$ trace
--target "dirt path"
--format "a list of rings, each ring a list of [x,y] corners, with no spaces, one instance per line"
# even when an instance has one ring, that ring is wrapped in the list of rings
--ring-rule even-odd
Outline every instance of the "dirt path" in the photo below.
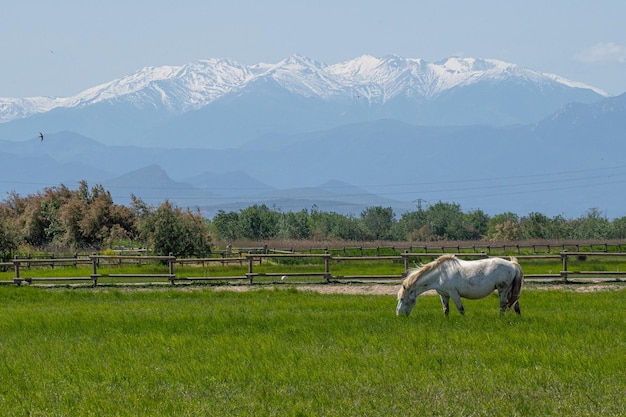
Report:
[[[396,296],[399,288],[399,284],[315,284],[291,285],[287,284],[269,285],[243,285],[233,285],[215,286],[212,290],[219,291],[246,291],[263,289],[288,288],[297,288],[298,290],[315,292],[327,294],[356,294],[387,295]],[[614,282],[608,283],[605,282],[601,283],[565,284],[530,283],[525,286],[524,290],[555,290],[579,292],[618,291],[626,288],[626,283],[620,282]],[[435,294],[434,290],[426,293],[430,293]]]

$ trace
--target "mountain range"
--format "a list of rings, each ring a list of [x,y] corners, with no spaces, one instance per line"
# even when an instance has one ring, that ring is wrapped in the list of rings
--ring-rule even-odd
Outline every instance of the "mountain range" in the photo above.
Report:
[[[49,132],[72,131],[108,145],[128,145],[172,148],[181,147],[220,149],[233,148],[286,134],[290,135],[329,129],[345,125],[389,118],[411,124],[432,126],[487,125],[496,126],[535,123],[571,102],[590,103],[607,96],[600,89],[494,59],[451,58],[435,63],[395,56],[380,58],[364,56],[333,65],[323,64],[301,56],[294,55],[275,64],[242,65],[226,59],[201,60],[181,66],[149,67],[123,78],[94,87],[68,98],[42,98],[0,99],[0,139],[22,140],[39,131]]]
[[[372,205],[392,206],[398,214],[416,208],[416,202],[458,201],[465,209],[482,209],[489,213],[511,212],[577,215],[589,208],[599,208],[611,216],[626,215],[619,190],[626,170],[621,158],[626,120],[626,96],[609,97],[599,89],[493,59],[450,58],[437,63],[391,56],[383,58],[365,56],[330,66],[299,56],[293,56],[276,64],[241,65],[228,60],[204,60],[177,67],[145,68],[129,76],[97,86],[68,98],[44,98],[0,99],[0,157],[3,169],[0,179],[0,191],[27,194],[58,183],[71,185],[82,179],[106,186],[118,202],[127,203],[132,193],[155,205],[167,198],[183,206],[199,207],[210,216],[219,210],[236,210],[259,202],[282,210],[319,209],[355,214]],[[40,130],[46,136],[42,142],[37,136]]]

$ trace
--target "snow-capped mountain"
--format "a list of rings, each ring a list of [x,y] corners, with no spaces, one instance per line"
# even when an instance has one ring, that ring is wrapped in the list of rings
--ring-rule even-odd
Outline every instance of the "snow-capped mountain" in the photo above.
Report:
[[[18,99],[0,99],[0,122],[4,122],[38,113],[46,112],[56,108],[82,107],[112,100],[124,100],[133,103],[139,108],[147,106],[164,107],[175,112],[182,112],[198,108],[244,85],[252,77],[248,69],[226,60],[211,59],[197,61],[181,66],[146,67],[126,77],[93,87],[71,97],[63,98],[53,98],[41,97]]]
[[[466,125],[477,124],[500,125],[536,122],[571,102],[592,103],[608,95],[593,87],[498,60],[454,57],[435,63],[395,56],[378,58],[366,55],[330,66],[296,54],[275,64],[242,65],[227,59],[200,60],[180,66],[147,67],[123,78],[99,85],[68,98],[0,98],[0,139],[28,138],[36,131],[75,131],[108,144],[134,144],[140,146],[171,146],[174,137],[178,146],[217,147],[235,147],[270,135],[298,133],[387,118],[419,125]]]

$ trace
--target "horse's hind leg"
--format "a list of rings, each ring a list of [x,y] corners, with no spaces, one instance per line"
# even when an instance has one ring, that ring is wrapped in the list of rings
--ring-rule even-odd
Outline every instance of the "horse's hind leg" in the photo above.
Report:
[[[509,291],[505,290],[499,290],[500,308],[500,314],[503,315],[509,307],[508,300]]]
[[[519,301],[516,301],[514,305],[514,311],[519,315],[521,315],[521,309],[520,311]]]
[[[511,296],[510,291],[504,290],[499,292],[500,304],[500,314],[503,315],[508,309],[512,309],[519,315],[521,315],[521,312],[519,304],[519,299],[512,302],[508,299]]]

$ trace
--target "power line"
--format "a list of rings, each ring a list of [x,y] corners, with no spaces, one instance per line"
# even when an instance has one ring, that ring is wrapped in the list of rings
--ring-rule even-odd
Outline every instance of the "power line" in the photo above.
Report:
[[[323,190],[335,190],[361,188],[365,191],[361,193],[340,194],[342,198],[350,197],[354,198],[371,196],[373,194],[383,197],[411,195],[419,194],[438,195],[450,193],[492,190],[507,188],[501,192],[460,197],[455,199],[478,198],[518,194],[592,187],[594,186],[620,184],[626,181],[622,180],[615,181],[615,178],[626,176],[626,172],[610,172],[626,168],[626,165],[608,167],[565,171],[547,173],[499,177],[416,182],[410,183],[356,185],[334,185],[311,187],[292,187],[302,189],[311,188],[312,191]],[[140,191],[145,190],[155,190],[163,192],[171,191],[200,191],[209,192],[227,189],[231,191],[265,191],[263,188],[243,186],[239,187],[233,187],[153,186],[142,187],[124,186],[108,186],[107,188],[116,198],[120,198],[119,191],[126,190]],[[205,200],[236,201],[245,198],[255,198],[256,196],[243,196],[231,197],[218,195],[174,197],[181,200]],[[7,184],[32,185],[46,187],[53,187],[59,185],[39,182],[9,181],[0,181],[0,183]],[[519,188],[534,186],[556,185],[563,184],[558,187],[524,190]],[[159,195],[142,197],[146,199],[163,199],[169,196]],[[439,189],[431,189],[437,186],[459,184],[459,187],[454,187]],[[513,180],[533,179],[534,178],[545,178],[540,181],[517,182]],[[370,191],[383,186],[387,191],[381,192]],[[613,179],[612,181],[588,182],[599,179]],[[569,178],[553,178],[573,174],[577,176]],[[268,201],[285,197],[266,197]],[[399,188],[403,191],[388,191],[391,188]],[[461,184],[482,184],[473,186],[461,186]],[[319,199],[324,197],[313,195],[309,198],[315,198]],[[303,199],[308,197],[301,194],[299,198]],[[601,172],[609,172],[600,176]],[[591,176],[585,174],[596,173]],[[502,184],[493,184],[497,182]]]

